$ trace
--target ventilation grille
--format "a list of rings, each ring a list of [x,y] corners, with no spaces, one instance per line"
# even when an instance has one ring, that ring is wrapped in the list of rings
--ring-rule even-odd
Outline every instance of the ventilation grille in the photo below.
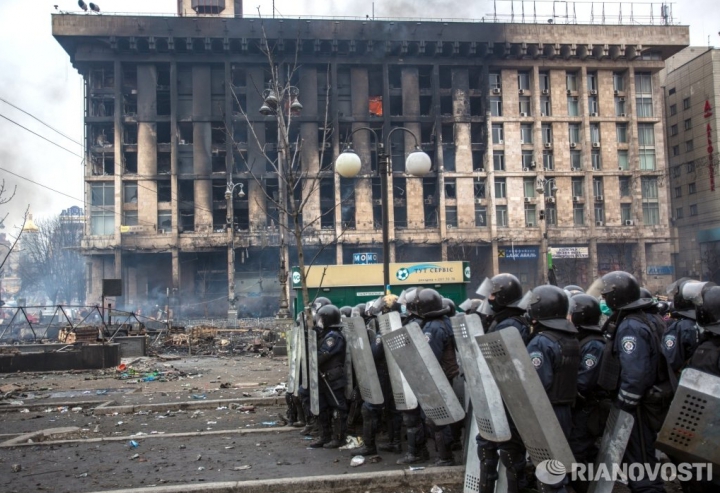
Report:
[[[480,344],[480,348],[482,353],[485,358],[494,358],[505,357],[507,354],[505,349],[502,343],[498,341],[493,341],[489,342],[484,342]]]
[[[668,440],[675,443],[680,447],[686,448],[690,446],[696,436],[696,432],[699,427],[707,402],[707,400],[697,396],[687,395],[683,403],[682,407],[669,435]]]
[[[480,484],[480,478],[475,475],[470,473],[466,473],[465,478],[464,492],[479,492]]]
[[[409,345],[410,344],[410,340],[407,334],[402,333],[388,339],[387,344],[391,351],[394,351]]]
[[[551,460],[552,458],[549,450],[545,448],[541,447],[533,447],[527,446],[527,450],[534,463],[537,464],[545,460]]]
[[[396,405],[406,405],[405,394],[401,392],[397,392],[393,394],[394,396],[394,401]]]
[[[435,421],[441,421],[450,419],[450,415],[446,407],[438,407],[436,408],[432,408],[424,409],[426,416]]]
[[[479,429],[487,434],[494,435],[495,433],[491,420],[484,418],[476,418],[476,422]]]

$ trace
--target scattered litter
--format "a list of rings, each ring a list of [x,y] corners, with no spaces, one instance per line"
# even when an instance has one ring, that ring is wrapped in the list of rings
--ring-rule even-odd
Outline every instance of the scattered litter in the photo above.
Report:
[[[129,458],[132,460],[137,459],[140,457],[139,454],[135,453],[137,454],[135,454]]]
[[[232,469],[235,471],[247,470],[251,469],[251,465],[243,465],[241,466],[236,466]]]
[[[200,454],[198,454],[196,460],[196,461],[200,461],[202,459],[202,455]]]
[[[242,393],[243,397],[251,397],[251,394],[247,392],[244,392]]]
[[[229,450],[230,449],[234,449],[234,446],[225,446],[224,448]]]
[[[229,408],[226,406],[221,406],[217,408],[215,409],[217,410],[226,410]]]
[[[81,412],[83,408],[78,406],[79,407],[74,407],[70,410],[73,412]]]
[[[140,445],[139,444],[138,442],[134,440],[130,440],[129,442],[129,446],[132,448],[136,448]]]
[[[192,399],[199,400],[204,400],[206,399],[206,395],[204,394],[192,394]]]
[[[349,450],[362,447],[363,443],[362,437],[346,436],[346,444],[338,449],[342,450]]]
[[[199,466],[197,470],[200,471],[204,471],[205,469],[205,467],[203,466]]]
[[[221,389],[227,389],[232,387],[232,384],[230,383],[221,383],[220,386]]]
[[[120,426],[125,422],[121,421],[118,421],[116,424],[116,426]]]
[[[382,461],[382,457],[378,455],[374,455],[374,456],[369,457],[368,462],[371,463],[378,463]]]
[[[77,478],[81,478],[88,477],[88,473],[87,472],[74,476]]]
[[[434,484],[430,491],[430,493],[442,493],[444,492],[443,488],[440,487]]]
[[[217,424],[217,421],[208,421],[207,424],[209,425],[213,425]]]
[[[106,395],[108,394],[108,390],[97,390],[96,393],[96,395]]]
[[[416,471],[423,470],[426,468],[423,466],[410,466],[409,469],[411,471]]]
[[[262,425],[267,426],[275,426],[277,425],[277,421],[265,421],[267,422],[262,422]]]
[[[28,413],[31,411],[27,408],[25,408],[18,411],[21,413]]]
[[[182,444],[178,447],[181,449],[185,449],[186,447],[186,445]]]
[[[353,456],[350,463],[351,467],[356,467],[364,464],[365,463],[365,459],[362,455]]]
[[[22,466],[19,464],[13,464],[12,467],[12,471],[16,473],[21,471],[22,470]]]

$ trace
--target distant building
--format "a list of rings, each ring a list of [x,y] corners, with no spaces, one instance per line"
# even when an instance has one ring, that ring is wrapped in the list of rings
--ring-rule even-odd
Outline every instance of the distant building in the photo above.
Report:
[[[677,253],[674,263],[677,277],[687,276],[720,283],[720,165],[718,158],[720,142],[720,50],[706,47],[689,47],[668,60],[664,88],[669,171],[668,187],[672,198],[671,214]]]
[[[244,18],[240,2],[181,1],[177,16],[53,15],[53,33],[85,80],[87,226],[81,249],[92,266],[87,299],[99,299],[102,278],[123,277],[125,294],[118,303],[132,305],[177,293],[186,312],[227,313],[229,282],[238,294],[240,315],[267,315],[277,311],[279,254],[278,213],[265,198],[278,195],[279,182],[260,151],[277,156],[277,121],[258,112],[270,68],[261,42],[264,32],[284,78],[297,53],[299,68],[293,79],[304,107],[291,132],[302,139],[302,163],[310,178],[320,178],[320,191],[309,198],[302,219],[314,227],[304,238],[307,256],[319,264],[352,263],[354,253],[381,253],[381,195],[369,135],[356,133],[353,146],[366,162],[358,179],[340,179],[332,166],[351,130],[366,125],[385,135],[400,124],[414,131],[434,165],[429,176],[415,179],[404,174],[403,157],[413,146],[412,138],[395,133],[390,201],[390,260],[398,262],[470,260],[473,284],[500,271],[515,273],[527,288],[545,281],[548,251],[552,253],[560,282],[588,285],[604,271],[630,269],[654,292],[671,281],[671,240],[662,89],[658,79],[665,60],[689,44],[687,26],[501,23],[319,19]],[[233,199],[230,211],[224,196],[228,183],[242,183],[245,197]],[[319,129],[331,128],[332,141],[320,162]],[[234,249],[237,260],[229,276],[229,250]],[[328,90],[330,122],[324,123]],[[287,265],[296,265],[291,246]]]

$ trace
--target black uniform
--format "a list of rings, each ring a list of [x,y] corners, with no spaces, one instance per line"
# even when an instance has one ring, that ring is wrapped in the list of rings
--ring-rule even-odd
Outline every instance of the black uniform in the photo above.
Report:
[[[692,318],[677,312],[672,312],[670,321],[664,334],[662,340],[662,351],[675,372],[679,372],[693,355],[700,342],[700,336],[696,321]]]

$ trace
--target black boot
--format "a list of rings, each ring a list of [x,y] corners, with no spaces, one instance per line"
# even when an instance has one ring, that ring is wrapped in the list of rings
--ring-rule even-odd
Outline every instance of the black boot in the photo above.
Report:
[[[305,427],[307,423],[305,413],[303,408],[301,404],[297,400],[295,410],[296,408],[296,420],[290,422],[292,427]]]
[[[377,448],[382,451],[400,454],[401,452],[401,430],[402,424],[401,419],[397,419],[394,415],[391,418],[387,420],[387,433],[390,441],[388,443],[380,444]]]
[[[301,431],[301,434],[306,435],[316,435],[319,430],[318,423],[318,417],[314,416],[311,414],[306,414],[306,423],[304,427]]]
[[[363,431],[362,435],[364,444],[362,448],[349,450],[354,455],[377,455],[377,450],[375,442],[375,427],[373,422],[373,418],[369,409],[367,413],[364,407],[362,412],[363,420]]]
[[[332,431],[327,412],[321,412],[316,421],[319,424],[321,431],[320,437],[315,440],[308,445],[311,448],[323,448],[324,446],[332,441]]]
[[[450,448],[448,444],[445,443],[444,434],[441,430],[434,433],[434,438],[436,447],[438,454],[433,465],[436,467],[450,466],[455,465],[454,457]]]
[[[428,460],[429,458],[429,453],[423,439],[423,431],[418,427],[407,428],[408,450],[405,456],[397,461],[395,462],[401,465],[408,464],[412,464]],[[421,422],[419,426],[425,426]]]
[[[338,448],[344,445],[346,441],[347,420],[347,416],[336,409],[333,413],[332,422],[332,440],[324,444],[322,448]]]

